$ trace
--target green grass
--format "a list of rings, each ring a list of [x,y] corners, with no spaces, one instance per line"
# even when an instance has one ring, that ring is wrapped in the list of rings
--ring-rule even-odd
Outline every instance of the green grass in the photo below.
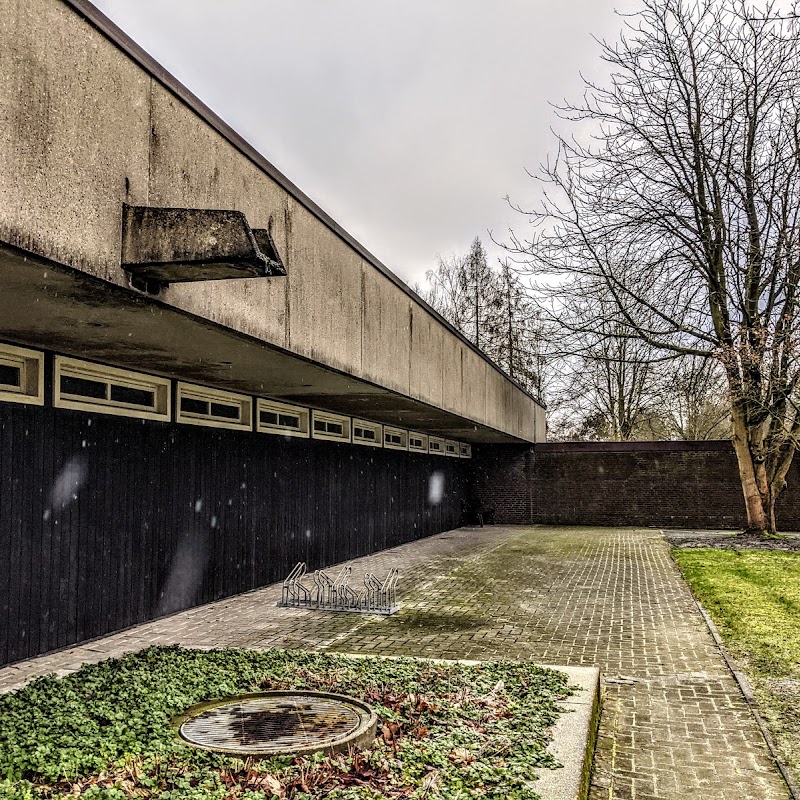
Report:
[[[689,581],[695,594],[714,620],[727,647],[748,675],[761,711],[776,741],[781,758],[793,774],[796,782],[800,782],[800,554],[782,551],[693,549],[673,549],[673,555]]]
[[[797,674],[800,667],[800,554],[780,551],[692,549],[674,549],[673,554],[697,595],[726,639],[738,650],[746,655],[752,667],[771,676],[787,676]]]
[[[201,798],[338,798],[349,800],[386,797],[533,800],[532,767],[558,767],[546,750],[551,727],[560,713],[556,703],[571,693],[563,674],[527,663],[489,662],[479,665],[446,664],[407,659],[374,659],[305,652],[228,650],[196,651],[175,647],[155,648],[83,668],[67,678],[42,677],[16,693],[0,696],[0,796],[20,800],[66,796],[116,800],[138,797],[186,800]],[[353,695],[369,703],[378,713],[380,734],[370,749],[356,753],[244,761],[191,748],[177,738],[172,719],[196,702],[248,691],[271,689],[313,689]]]

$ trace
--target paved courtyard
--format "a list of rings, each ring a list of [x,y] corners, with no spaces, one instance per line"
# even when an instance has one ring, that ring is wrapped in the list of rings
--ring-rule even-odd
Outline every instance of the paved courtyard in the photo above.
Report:
[[[658,531],[634,529],[496,526],[460,529],[352,562],[355,582],[368,570],[381,576],[395,565],[401,569],[401,612],[390,618],[281,609],[275,607],[281,588],[274,586],[186,612],[78,647],[0,670],[0,690],[13,688],[40,674],[73,670],[85,661],[95,661],[153,644],[177,643],[191,647],[283,647],[352,652],[483,659],[495,657],[528,658],[545,664],[599,665],[603,672],[604,698],[590,797],[594,800],[662,800],[702,795],[703,800],[786,800],[790,797],[754,720],[669,554],[669,546]]]

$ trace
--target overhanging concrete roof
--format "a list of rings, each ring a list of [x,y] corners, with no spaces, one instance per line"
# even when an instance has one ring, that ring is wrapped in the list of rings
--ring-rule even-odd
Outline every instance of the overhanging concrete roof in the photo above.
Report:
[[[329,410],[471,442],[520,442],[518,439],[437,408],[271,346],[262,341],[76,270],[0,243],[0,317],[3,336],[22,343],[152,373]]]
[[[75,0],[6,0],[13,12],[0,17],[0,51],[5,69],[0,78],[0,104],[5,108],[0,136],[0,241],[5,247],[0,326],[0,337],[92,358],[307,404],[473,441],[540,441],[546,434],[543,408],[217,117],[86,2]],[[151,251],[132,258],[125,248],[125,208],[200,220],[197,240],[210,244],[216,228],[203,226],[202,219],[236,220],[255,238],[265,231],[286,268],[286,277],[199,275],[159,275],[157,298],[136,291],[152,287],[138,284],[129,267],[154,260]],[[199,252],[154,242],[170,264],[197,261]],[[211,248],[204,257],[229,259],[232,253]]]
[[[453,334],[511,383],[541,406],[542,402],[509,375],[447,320],[427,303],[390,269],[340,225],[326,212],[199,98],[152,57],[127,34],[88,0],[62,0],[85,19],[162,85],[179,98],[239,151],[267,174],[319,220],[449,330]]]

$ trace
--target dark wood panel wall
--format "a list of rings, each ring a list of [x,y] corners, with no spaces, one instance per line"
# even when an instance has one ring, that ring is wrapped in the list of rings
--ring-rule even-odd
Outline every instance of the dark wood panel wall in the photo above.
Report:
[[[281,580],[295,562],[304,560],[312,570],[459,526],[467,484],[468,461],[346,444],[158,422],[52,408],[49,401],[42,407],[0,402],[0,664],[10,663],[177,611]],[[442,500],[431,502],[430,481],[436,472],[445,480]]]

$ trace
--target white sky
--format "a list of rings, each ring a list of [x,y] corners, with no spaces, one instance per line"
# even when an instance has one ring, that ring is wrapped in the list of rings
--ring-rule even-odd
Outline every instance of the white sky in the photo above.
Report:
[[[623,22],[613,12],[637,9],[637,0],[224,0],[95,0],[96,5],[389,267],[410,284],[421,279],[439,255],[466,251],[475,235],[481,236],[491,256],[501,255],[488,241],[488,228],[500,239],[510,226],[521,232],[527,223],[503,201],[505,194],[524,206],[536,189],[524,169],[534,171],[554,148],[550,127],[558,122],[549,103],[581,95],[581,74],[599,77],[605,74],[593,36],[616,39]]]

